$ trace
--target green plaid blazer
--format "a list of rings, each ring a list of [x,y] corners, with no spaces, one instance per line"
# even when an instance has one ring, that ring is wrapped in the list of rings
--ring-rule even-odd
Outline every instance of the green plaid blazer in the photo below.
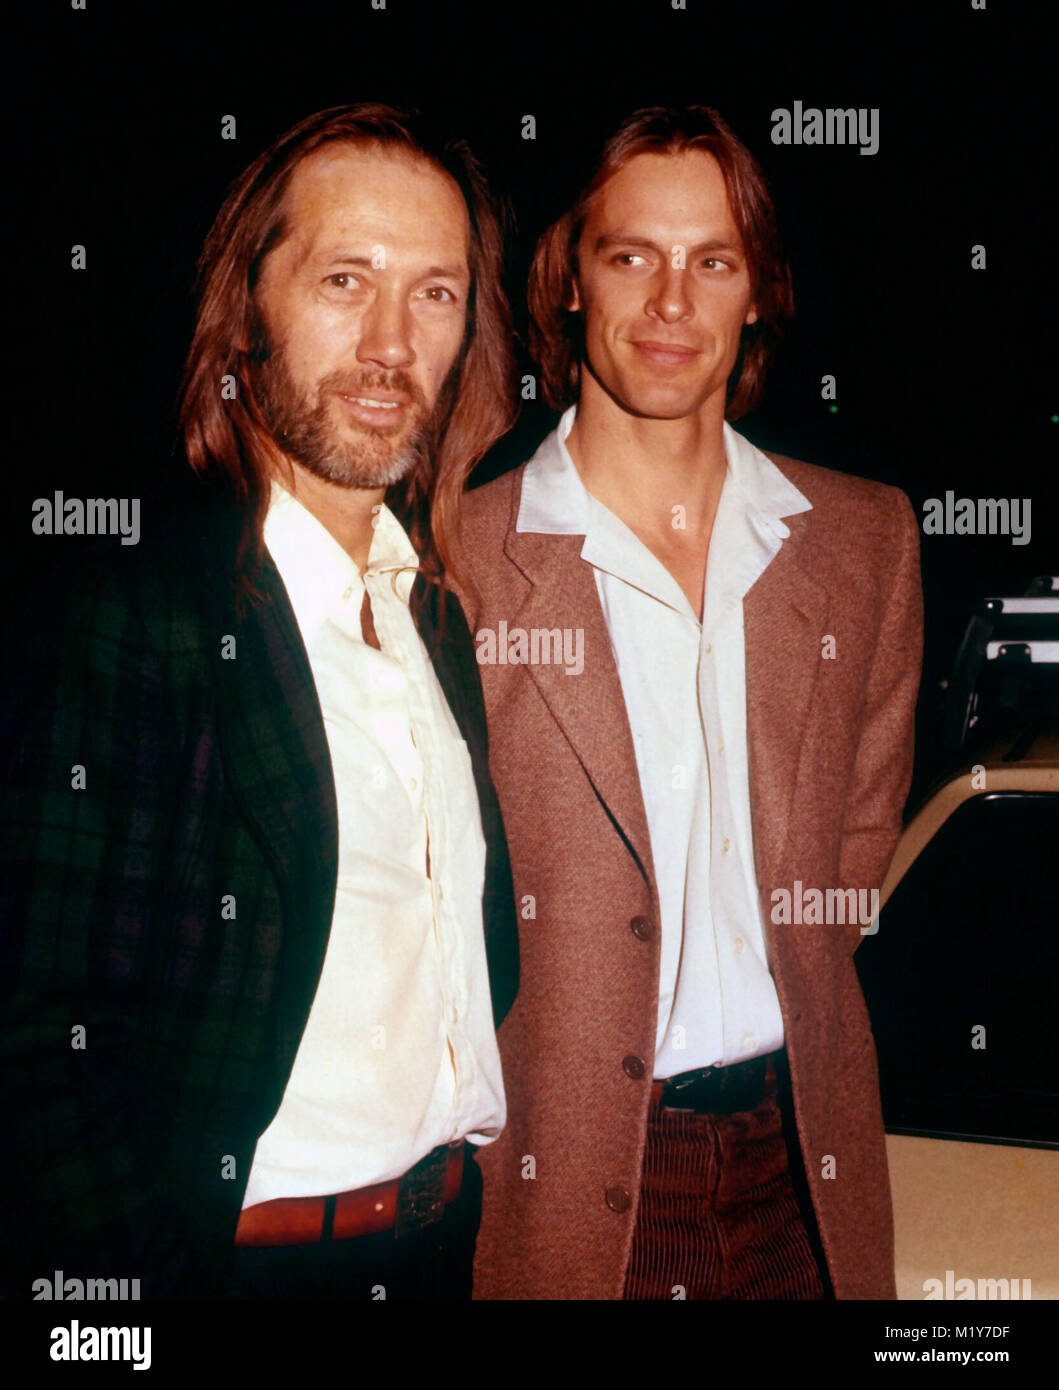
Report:
[[[29,1298],[32,1280],[53,1275],[141,1278],[142,1297],[220,1297],[236,1291],[230,1272],[232,1243],[255,1144],[280,1103],[319,977],[330,929],[337,873],[337,814],[330,758],[309,662],[282,580],[267,556],[258,581],[264,598],[238,613],[229,581],[238,518],[215,501],[173,514],[164,542],[106,549],[34,603],[5,702],[3,872],[0,888],[0,1077],[5,1135],[0,1147],[0,1191],[5,1207],[2,1293]],[[441,610],[432,585],[417,622],[472,757],[488,849],[484,917],[495,1017],[506,1015],[517,988],[517,933],[510,873],[500,814],[488,771],[485,720],[473,645],[458,602],[448,594],[442,641],[433,648]]]

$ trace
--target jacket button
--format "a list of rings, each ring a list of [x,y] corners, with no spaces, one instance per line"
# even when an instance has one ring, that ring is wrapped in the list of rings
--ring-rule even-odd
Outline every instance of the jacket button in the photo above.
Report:
[[[628,1191],[619,1187],[611,1187],[606,1190],[605,1199],[607,1206],[613,1211],[620,1213],[627,1211],[631,1205],[631,1198]]]
[[[627,1076],[634,1080],[640,1080],[644,1077],[646,1069],[644,1061],[640,1058],[634,1055],[628,1055],[623,1059],[622,1066],[623,1070]]]
[[[650,920],[646,917],[639,915],[633,918],[630,923],[630,929],[637,938],[644,941],[651,939],[653,935],[653,926]]]

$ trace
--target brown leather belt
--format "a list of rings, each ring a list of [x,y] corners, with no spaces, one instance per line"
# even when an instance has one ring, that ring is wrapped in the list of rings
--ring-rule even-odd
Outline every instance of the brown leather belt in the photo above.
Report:
[[[705,1067],[652,1082],[652,1101],[662,1109],[687,1111],[702,1114],[729,1114],[753,1109],[763,1100],[769,1083],[775,1081],[776,1071],[775,1064],[783,1049],[776,1052],[724,1067]]]
[[[237,1246],[270,1246],[308,1244],[334,1239],[347,1239],[393,1229],[397,1237],[442,1219],[445,1207],[459,1195],[462,1181],[465,1141],[461,1140],[438,1147],[400,1177],[383,1183],[329,1196],[274,1199],[242,1209],[234,1239]]]

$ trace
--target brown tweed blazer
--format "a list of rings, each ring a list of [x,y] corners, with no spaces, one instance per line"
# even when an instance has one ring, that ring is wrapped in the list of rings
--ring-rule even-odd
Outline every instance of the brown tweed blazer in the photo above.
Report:
[[[522,468],[465,496],[463,540],[470,583],[461,593],[472,633],[499,627],[584,629],[584,670],[569,677],[560,664],[481,664],[493,773],[508,837],[520,922],[521,988],[499,1033],[510,1117],[502,1137],[479,1152],[486,1185],[475,1275],[476,1298],[620,1299],[637,1211],[656,1027],[659,911],[647,825],[625,705],[591,567],[580,558],[581,537],[516,532]],[[749,771],[755,864],[785,1033],[800,1144],[834,1291],[842,1299],[895,1297],[892,1216],[873,1038],[851,957],[861,938],[859,926],[773,925],[770,916],[776,888],[879,888],[894,850],[912,770],[914,710],[921,668],[922,612],[917,519],[905,494],[893,488],[774,455],[772,460],[814,506],[786,520],[792,534],[744,600]],[[621,1065],[630,1053],[649,1061],[645,1080],[631,1080]],[[834,637],[834,659],[823,658],[825,636]]]

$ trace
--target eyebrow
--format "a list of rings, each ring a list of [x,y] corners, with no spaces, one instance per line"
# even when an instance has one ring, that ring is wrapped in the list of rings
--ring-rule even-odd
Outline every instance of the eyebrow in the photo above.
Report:
[[[372,269],[372,257],[342,252],[334,254],[325,253],[312,257],[309,264],[313,266],[334,265],[349,265],[357,268]],[[460,268],[435,265],[425,269],[422,278],[445,278],[457,280],[469,276],[469,267]]]
[[[597,238],[594,248],[596,252],[616,245],[642,247],[667,254],[670,248],[661,246],[650,239],[633,235],[627,236],[617,233],[604,233]],[[725,251],[744,254],[742,246],[738,243],[724,238],[705,240],[688,249],[692,256],[701,252]]]

